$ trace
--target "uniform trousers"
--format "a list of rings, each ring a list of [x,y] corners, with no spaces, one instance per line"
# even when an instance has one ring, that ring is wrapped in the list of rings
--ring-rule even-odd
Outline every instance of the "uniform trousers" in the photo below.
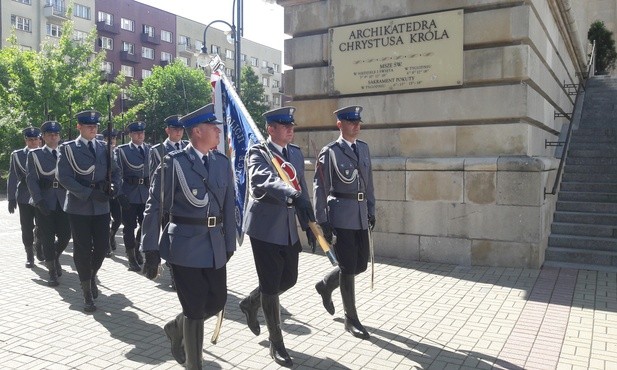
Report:
[[[66,248],[71,236],[71,230],[68,216],[58,204],[56,210],[51,211],[49,215],[44,215],[37,209],[35,210],[36,220],[40,233],[40,237],[42,242],[44,255],[46,261],[54,261]]]
[[[335,228],[336,234],[336,245],[334,246],[335,254],[339,263],[341,273],[345,275],[356,275],[366,271],[369,257],[369,243],[368,230],[353,230],[349,229]]]
[[[119,228],[122,222],[122,210],[119,202],[116,198],[112,198],[111,200],[110,198],[110,212],[112,221],[111,225],[111,229],[115,231],[117,231]]]
[[[35,211],[35,207],[29,204],[18,203],[20,221],[22,237],[22,241],[24,246],[31,247],[34,242]]]
[[[73,240],[73,257],[80,281],[91,280],[92,274],[97,272],[101,267],[109,246],[109,230],[110,214],[106,213],[101,215],[86,215],[68,214]]]
[[[138,244],[136,239],[135,230],[138,224],[140,225],[140,229],[143,221],[145,206],[145,204],[137,204],[131,203],[130,207],[122,210],[123,238],[125,246],[127,250],[135,248]]]
[[[218,269],[212,268],[195,268],[172,264],[177,294],[182,307],[184,316],[189,319],[195,320],[206,319],[215,315],[224,308],[227,299],[226,272],[226,265]]]
[[[270,243],[251,237],[250,239],[261,293],[271,295],[281,294],[296,284],[298,275],[298,266],[299,252],[301,248],[299,241],[296,244],[287,246]]]

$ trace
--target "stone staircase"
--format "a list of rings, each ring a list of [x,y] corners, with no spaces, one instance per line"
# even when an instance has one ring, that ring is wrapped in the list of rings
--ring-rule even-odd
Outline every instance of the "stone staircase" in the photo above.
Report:
[[[617,271],[617,78],[596,78],[588,80],[579,128],[573,131],[566,161],[545,257],[545,266],[570,267],[609,271]]]

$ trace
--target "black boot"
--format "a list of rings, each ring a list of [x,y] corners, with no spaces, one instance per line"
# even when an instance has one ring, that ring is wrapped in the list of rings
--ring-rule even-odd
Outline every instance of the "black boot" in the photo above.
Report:
[[[84,300],[84,305],[83,310],[86,312],[93,312],[96,310],[96,306],[95,306],[92,294],[91,284],[91,280],[89,279],[90,280],[81,281],[81,287],[83,292]]]
[[[35,226],[34,231],[34,244],[36,255],[37,260],[41,262],[45,261],[42,244],[41,238],[39,236],[39,230],[38,226]]]
[[[249,296],[240,301],[239,306],[241,310],[246,316],[247,324],[249,328],[256,336],[260,334],[260,325],[257,316],[258,311],[261,301],[261,295],[258,287],[252,291]]]
[[[110,230],[109,235],[109,239],[110,249],[113,251],[115,251],[117,246],[116,247],[116,242],[115,237],[117,230],[111,229]]]
[[[136,262],[137,260],[138,265],[142,266],[144,262],[143,257],[139,250],[139,246],[134,249],[135,257]]]
[[[137,272],[141,271],[141,267],[138,263],[135,257],[135,249],[131,248],[126,250],[127,258],[128,258],[129,266],[128,270]]]
[[[56,257],[54,261],[56,268],[57,275],[58,277],[62,276],[62,269],[61,265],[59,261],[59,257],[61,253],[60,251],[60,253],[56,253]]]
[[[186,357],[186,361],[185,368],[191,370],[202,370],[202,364],[203,341],[204,323],[204,319],[189,319],[185,317],[183,325],[184,346]]]
[[[183,342],[183,328],[184,316],[181,312],[176,318],[170,321],[164,326],[164,330],[167,336],[171,342],[171,351],[174,358],[179,364],[184,364],[186,361],[186,355],[184,349]]]
[[[51,287],[59,285],[57,272],[56,268],[55,261],[51,260],[53,261],[46,261],[45,264],[48,269],[49,273],[49,275],[48,286],[52,286]]]
[[[28,268],[33,268],[34,266],[34,255],[33,246],[31,245],[27,246],[25,246],[25,248],[27,256],[27,260],[25,264],[25,267]]]
[[[322,298],[323,305],[329,314],[333,315],[335,313],[335,309],[334,305],[332,301],[332,291],[339,287],[339,277],[340,269],[341,268],[337,267],[325,276],[323,280],[316,283],[315,288]]]
[[[348,275],[340,274],[340,284],[341,292],[345,313],[345,329],[354,336],[361,339],[369,339],[369,334],[360,322],[358,318],[355,303],[355,275]]]
[[[93,299],[94,299],[98,298],[99,294],[99,291],[96,282],[96,272],[94,271],[92,271],[91,278],[91,287],[92,295]]]
[[[168,267],[170,275],[170,286],[172,290],[176,291],[176,287],[174,275],[173,269],[171,265],[167,262],[166,261],[166,266]]]
[[[281,366],[290,367],[293,365],[292,361],[284,345],[281,329],[280,308],[278,295],[270,295],[262,293],[261,298],[262,306],[269,334],[270,348],[270,355],[274,360],[274,361]]]

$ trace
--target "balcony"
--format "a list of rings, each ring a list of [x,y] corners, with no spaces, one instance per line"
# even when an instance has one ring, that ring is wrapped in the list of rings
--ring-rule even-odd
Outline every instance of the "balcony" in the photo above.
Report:
[[[260,70],[261,74],[265,76],[265,75],[269,75],[270,76],[274,75],[274,68],[272,67],[261,67]]]
[[[179,44],[178,43],[177,48],[178,53],[182,54],[186,56],[192,56],[195,54],[196,50],[192,45],[188,44]]]
[[[139,58],[137,55],[133,54],[131,54],[127,51],[120,51],[120,59],[123,61],[131,62],[133,63],[137,63],[139,62]]]
[[[104,32],[112,34],[119,34],[119,29],[117,25],[110,25],[108,24],[104,21],[97,21],[96,24],[97,31]]]
[[[44,15],[51,20],[60,21],[65,21],[68,19],[67,12],[67,8],[63,6],[57,5],[44,5]]]
[[[159,64],[161,67],[165,67],[171,63],[169,60],[161,60],[159,63]]]
[[[145,33],[141,33],[140,38],[143,44],[144,43],[148,43],[158,45],[160,44],[160,37],[158,36],[150,36],[149,34]]]

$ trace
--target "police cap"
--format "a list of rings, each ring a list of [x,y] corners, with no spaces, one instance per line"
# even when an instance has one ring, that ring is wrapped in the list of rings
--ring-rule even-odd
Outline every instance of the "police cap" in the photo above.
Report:
[[[360,114],[363,108],[360,106],[350,106],[341,108],[333,112],[336,116],[338,120],[355,121],[362,121]]]
[[[79,124],[86,125],[90,125],[94,124],[98,125],[100,123],[101,113],[95,110],[86,110],[76,114],[77,121]]]
[[[214,112],[214,104],[208,104],[180,118],[180,121],[185,128],[189,128],[201,123],[214,124],[222,124],[222,122],[217,119]]]
[[[183,126],[181,122],[180,121],[181,115],[179,115],[175,114],[177,115],[172,115],[166,118],[165,118],[164,122],[165,122],[167,126],[182,128]]]
[[[262,116],[265,118],[267,124],[273,123],[277,123],[285,125],[291,125],[295,124],[293,115],[296,109],[295,107],[290,106],[286,107],[279,108],[265,112]]]
[[[61,131],[62,127],[60,123],[56,121],[47,121],[42,124],[40,129],[42,133],[48,133],[46,132],[54,133],[58,133]]]
[[[127,124],[126,129],[129,132],[135,132],[144,131],[147,124],[141,121],[137,121],[135,122],[134,122]]]

